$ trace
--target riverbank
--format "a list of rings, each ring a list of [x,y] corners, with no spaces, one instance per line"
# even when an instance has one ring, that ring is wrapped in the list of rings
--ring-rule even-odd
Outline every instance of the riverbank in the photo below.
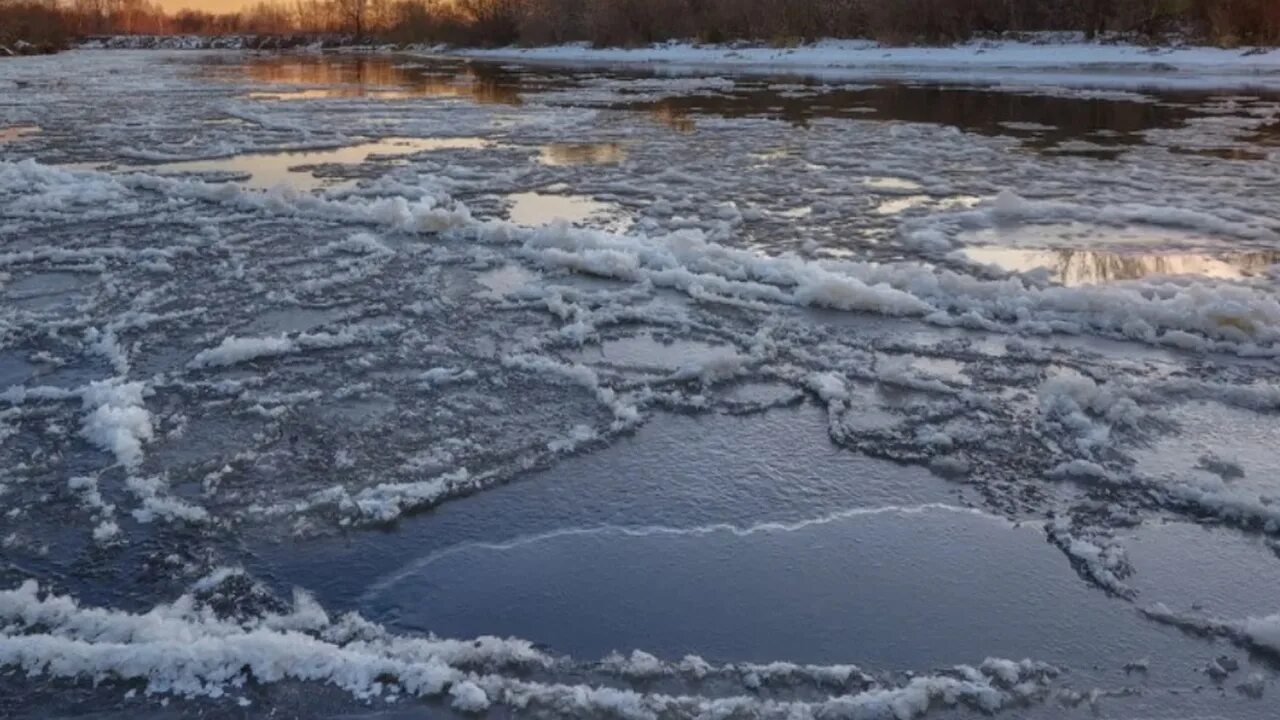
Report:
[[[1201,46],[1147,46],[1131,43],[1085,41],[1082,36],[1055,34],[1023,41],[987,40],[942,47],[888,46],[870,40],[826,40],[793,48],[669,43],[637,48],[595,48],[582,43],[530,48],[454,49],[448,53],[475,59],[554,65],[632,66],[676,72],[715,71],[816,76],[835,80],[892,79],[997,83],[1027,81],[1076,86],[1198,88],[1280,87],[1280,49],[1255,48],[1229,49]]]
[[[358,44],[351,35],[100,36],[86,39],[79,47],[87,49],[228,50],[268,50],[397,53],[433,57],[446,56],[552,66],[632,67],[676,73],[729,72],[751,74],[790,74],[846,81],[885,79],[998,84],[1029,82],[1066,86],[1183,89],[1280,88],[1280,48],[1253,47],[1230,49],[1183,43],[1151,45],[1111,36],[1101,40],[1086,40],[1082,33],[1021,33],[1014,38],[984,39],[946,46],[892,46],[871,40],[828,39],[786,48],[754,43],[707,44],[669,42],[640,47],[595,47],[585,42],[531,47],[478,48],[431,44]]]
[[[355,37],[349,34],[317,34],[313,33],[271,34],[242,33],[221,35],[179,34],[175,35],[104,35],[84,38],[77,46],[82,49],[141,50],[268,50],[319,51],[357,45]],[[360,46],[372,48],[378,46]]]

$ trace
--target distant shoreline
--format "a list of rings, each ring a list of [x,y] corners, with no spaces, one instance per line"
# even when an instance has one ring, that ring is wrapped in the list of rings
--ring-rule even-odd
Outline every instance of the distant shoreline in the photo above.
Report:
[[[761,45],[696,45],[688,43],[668,43],[642,48],[596,48],[581,44],[529,48],[451,49],[444,53],[475,59],[546,65],[628,66],[674,72],[707,71],[736,73],[801,75],[834,81],[885,79],[996,83],[1027,83],[1126,89],[1262,88],[1280,90],[1280,49],[1255,48],[1230,50],[1200,45],[1148,46],[1124,42],[1098,42],[1053,32],[1020,40],[978,40],[946,46],[891,46],[868,40],[824,40],[791,48],[778,48]]]
[[[631,48],[597,47],[582,43],[532,47],[479,48],[418,44],[357,44],[352,36],[238,36],[116,36],[92,38],[77,47],[88,49],[212,50],[216,49],[398,54],[421,57],[457,57],[475,60],[549,66],[589,66],[628,67],[681,74],[713,73],[795,75],[831,81],[883,80],[965,82],[1008,85],[1030,84],[1121,89],[1259,89],[1280,91],[1280,49],[1256,48],[1227,49],[1195,44],[1143,45],[1113,37],[1098,41],[1086,41],[1081,33],[1024,33],[1008,38],[977,40],[945,46],[883,44],[869,40],[824,40],[782,49],[762,43],[702,44],[671,42]]]

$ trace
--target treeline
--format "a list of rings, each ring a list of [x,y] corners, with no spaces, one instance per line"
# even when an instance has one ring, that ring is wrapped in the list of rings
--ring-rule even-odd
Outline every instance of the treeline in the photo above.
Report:
[[[422,40],[472,45],[545,44],[584,40],[599,45],[636,45],[678,39],[715,43],[742,40],[790,44],[824,37],[869,38],[895,44],[957,42],[979,35],[1039,31],[1083,31],[1089,38],[1106,32],[1152,40],[1173,34],[1228,46],[1280,43],[1280,0],[415,0],[397,5],[394,20],[385,32],[401,41]]]
[[[66,37],[81,37],[97,35],[153,35],[192,34],[207,35],[313,33],[345,32],[348,23],[338,12],[338,3],[331,0],[280,0],[258,2],[241,11],[220,14],[188,9],[167,14],[158,3],[147,0],[0,0],[0,39],[6,33],[20,37],[14,30],[21,27],[46,27],[55,22]]]
[[[390,3],[384,0],[343,0],[279,0],[258,2],[239,12],[213,13],[196,10],[181,10],[169,14],[151,0],[0,0],[0,54],[15,53],[49,52],[64,48],[77,39],[105,35],[256,35],[260,36],[349,33],[353,27],[352,15],[343,8],[356,7],[359,17],[377,17],[384,28],[392,26]],[[367,34],[365,40],[377,39]]]
[[[113,34],[299,34],[346,33],[366,41],[472,45],[547,44],[583,40],[599,45],[637,45],[676,39],[710,42],[751,41],[792,44],[824,37],[872,38],[893,44],[958,42],[978,35],[1049,30],[1082,31],[1089,37],[1108,32],[1154,40],[1172,34],[1226,46],[1280,44],[1280,0],[275,0],[260,2],[236,13],[217,14],[193,10],[166,13],[149,0],[0,0],[0,47],[56,48],[79,36]]]

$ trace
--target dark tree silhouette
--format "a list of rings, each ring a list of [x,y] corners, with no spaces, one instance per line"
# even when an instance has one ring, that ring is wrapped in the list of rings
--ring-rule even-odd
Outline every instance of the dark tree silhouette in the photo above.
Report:
[[[341,19],[345,29],[353,33],[357,40],[363,39],[367,28],[367,20],[369,8],[369,0],[331,0],[335,9],[335,15]]]
[[[786,45],[822,37],[867,37],[900,44],[957,42],[980,34],[1050,30],[1077,30],[1091,39],[1112,31],[1143,39],[1154,39],[1171,32],[1227,47],[1280,44],[1280,0],[263,0],[239,12],[219,15],[187,10],[168,16],[153,0],[0,0],[0,46],[54,48],[65,45],[71,36],[97,34],[351,33],[358,39],[486,45],[555,43],[584,40],[600,45],[631,45],[676,39],[716,42],[751,40]]]

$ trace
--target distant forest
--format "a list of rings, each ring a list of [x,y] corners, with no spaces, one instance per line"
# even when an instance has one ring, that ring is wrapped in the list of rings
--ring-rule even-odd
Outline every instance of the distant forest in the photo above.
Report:
[[[280,0],[261,2],[239,13],[217,14],[188,10],[167,14],[149,0],[0,0],[0,53],[53,51],[81,37],[112,34],[287,35],[344,35],[361,42],[426,43],[484,46],[520,44],[537,45],[583,40],[602,46],[640,45],[675,39],[715,43],[742,40],[792,45],[823,37],[870,38],[893,44],[944,44],[992,34],[1050,30],[1083,31],[1089,38],[1110,33],[1138,39],[1158,40],[1172,35],[1227,47],[1280,44],[1280,0]]]

